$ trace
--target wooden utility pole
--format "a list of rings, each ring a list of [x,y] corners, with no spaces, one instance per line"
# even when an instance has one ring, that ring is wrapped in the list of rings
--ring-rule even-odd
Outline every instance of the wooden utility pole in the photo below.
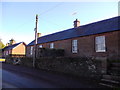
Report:
[[[36,53],[37,49],[37,37],[38,39],[37,35],[38,25],[38,15],[36,15],[36,23],[34,31],[35,29],[35,36],[34,49],[33,62],[33,67],[35,67],[36,54],[37,52]]]

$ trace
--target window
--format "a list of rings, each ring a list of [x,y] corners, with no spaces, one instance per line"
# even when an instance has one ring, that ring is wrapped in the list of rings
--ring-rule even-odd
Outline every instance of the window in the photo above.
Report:
[[[43,45],[39,45],[39,48],[43,48]]]
[[[9,54],[11,54],[11,51],[9,49]]]
[[[105,45],[105,36],[99,36],[95,38],[95,40],[96,46],[95,44],[96,48],[96,52],[106,52]]]
[[[54,43],[50,43],[50,48],[53,49],[54,47]]]
[[[30,53],[30,55],[33,55],[33,46],[31,46]]]
[[[8,55],[8,53],[10,52],[6,51],[6,55]]]
[[[78,52],[77,45],[77,40],[72,40],[72,53],[77,53]]]

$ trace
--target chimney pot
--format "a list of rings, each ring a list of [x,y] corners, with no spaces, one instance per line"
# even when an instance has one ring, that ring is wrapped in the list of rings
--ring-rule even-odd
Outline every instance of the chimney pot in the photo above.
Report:
[[[77,18],[74,22],[74,28],[75,28],[80,26],[80,22]]]
[[[37,33],[37,38],[41,37],[41,33]]]

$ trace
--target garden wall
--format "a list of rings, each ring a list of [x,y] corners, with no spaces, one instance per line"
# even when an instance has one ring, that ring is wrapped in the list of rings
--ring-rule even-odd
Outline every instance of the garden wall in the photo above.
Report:
[[[57,58],[53,57],[55,58],[51,57],[42,57],[36,60],[36,64],[35,65],[37,69],[39,69],[47,71],[57,72],[66,74],[73,75],[79,77],[92,78],[96,79],[100,79],[102,74],[101,73],[101,61],[97,60],[94,60],[90,58],[84,57],[73,58],[69,57],[71,58],[67,57],[55,57]],[[32,65],[32,60],[34,59],[30,58],[21,58],[21,65],[28,66],[28,67],[32,67],[33,63]]]

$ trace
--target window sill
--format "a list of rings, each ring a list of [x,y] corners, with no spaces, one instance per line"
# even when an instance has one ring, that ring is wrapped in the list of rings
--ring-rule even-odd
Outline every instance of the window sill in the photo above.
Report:
[[[97,52],[101,52],[105,53],[107,51],[102,50],[100,51],[95,51]]]
[[[72,54],[77,54],[79,52],[72,52]]]

